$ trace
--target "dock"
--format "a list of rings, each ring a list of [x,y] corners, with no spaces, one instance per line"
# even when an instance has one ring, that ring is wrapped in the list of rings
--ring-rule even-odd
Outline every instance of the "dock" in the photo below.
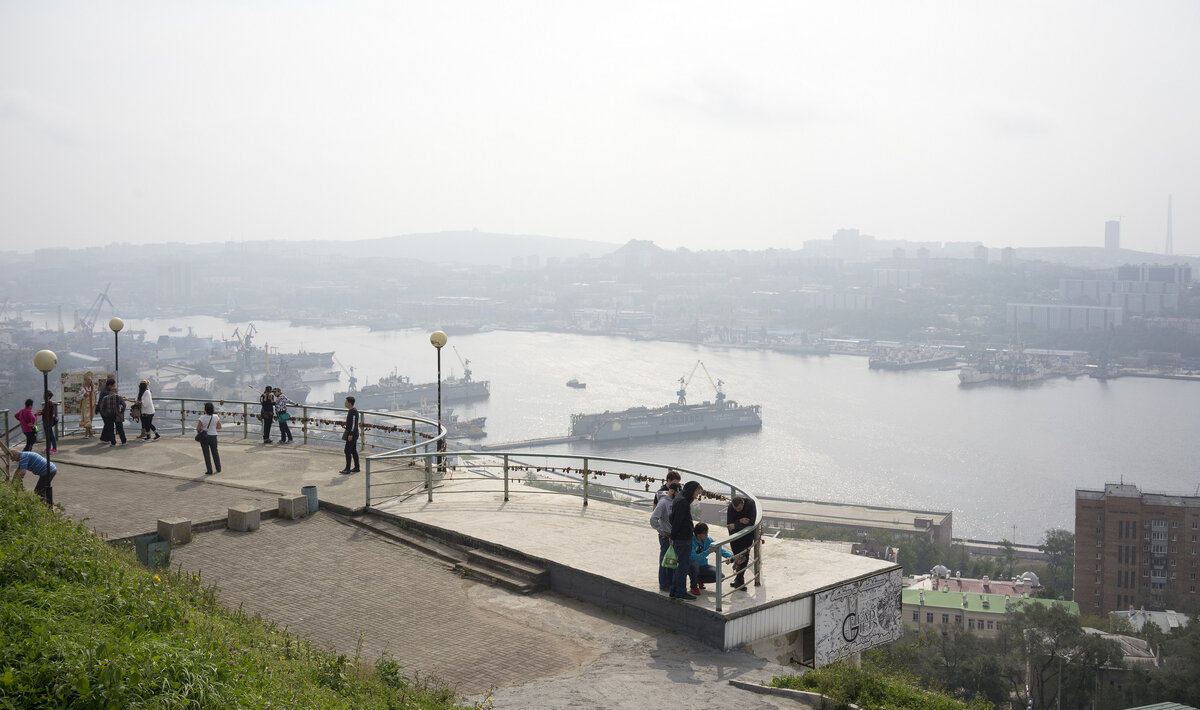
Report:
[[[537,438],[515,441],[482,445],[478,445],[474,447],[478,450],[483,451],[505,450],[519,448],[528,448],[542,446],[576,442],[589,440],[588,437],[577,435],[567,435],[569,436]]]

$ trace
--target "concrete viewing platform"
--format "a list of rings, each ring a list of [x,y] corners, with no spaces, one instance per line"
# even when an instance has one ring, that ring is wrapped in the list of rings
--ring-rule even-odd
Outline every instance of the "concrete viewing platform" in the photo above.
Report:
[[[900,568],[892,563],[845,553],[842,546],[769,538],[762,545],[762,584],[735,593],[725,588],[720,612],[716,610],[714,584],[696,601],[672,601],[657,585],[658,545],[647,507],[592,498],[586,506],[578,495],[552,494],[541,488],[511,482],[509,501],[504,501],[502,480],[479,475],[462,466],[437,479],[432,502],[424,489],[424,468],[373,465],[372,484],[388,483],[393,497],[366,510],[366,474],[340,475],[342,452],[331,447],[265,445],[253,439],[221,438],[222,474],[205,476],[200,447],[188,436],[173,435],[154,441],[131,440],[128,446],[111,447],[94,440],[64,437],[53,460],[63,468],[55,482],[56,501],[64,505],[68,514],[113,539],[154,531],[156,519],[186,517],[195,522],[224,519],[228,508],[246,503],[272,510],[278,495],[296,495],[302,486],[315,485],[323,507],[416,531],[450,544],[479,549],[548,569],[550,590],[611,610],[629,619],[679,631],[718,649],[748,648],[777,661],[827,662],[900,635]],[[138,484],[146,475],[166,480],[168,486],[151,501],[149,487]],[[286,554],[287,535],[274,539],[275,552]],[[719,540],[725,537],[724,527],[710,524],[710,535]]]

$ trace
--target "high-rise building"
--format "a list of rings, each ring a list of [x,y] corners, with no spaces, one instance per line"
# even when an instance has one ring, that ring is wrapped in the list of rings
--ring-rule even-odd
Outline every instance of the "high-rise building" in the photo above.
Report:
[[[1120,248],[1120,222],[1117,220],[1110,220],[1105,222],[1105,248],[1108,250],[1116,250]]]
[[[1105,484],[1104,490],[1076,489],[1074,598],[1083,613],[1106,613],[1131,607],[1155,610],[1190,608],[1200,605],[1200,497],[1143,493],[1134,484]]]

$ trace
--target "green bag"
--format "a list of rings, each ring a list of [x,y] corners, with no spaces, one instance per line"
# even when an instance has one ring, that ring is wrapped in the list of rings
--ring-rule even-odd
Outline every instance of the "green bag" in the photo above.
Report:
[[[678,566],[678,559],[673,544],[668,547],[668,548],[662,559],[661,564],[662,567],[670,569],[676,569]]]
[[[283,411],[278,414],[278,421],[285,423],[290,420],[291,416],[287,411]]]

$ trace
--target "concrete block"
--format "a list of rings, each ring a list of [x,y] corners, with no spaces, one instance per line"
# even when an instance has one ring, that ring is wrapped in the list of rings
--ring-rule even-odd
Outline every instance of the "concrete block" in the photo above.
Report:
[[[159,540],[167,542],[173,545],[181,544],[185,544],[191,541],[192,537],[191,522],[189,519],[177,518],[159,519],[157,522],[157,533]]]
[[[296,496],[281,496],[278,500],[278,513],[279,517],[292,520],[296,520],[308,517],[309,513],[309,502],[307,497],[303,495]]]
[[[229,508],[228,513],[227,526],[230,530],[248,532],[259,529],[261,522],[261,512],[256,506],[250,505],[242,505]]]

